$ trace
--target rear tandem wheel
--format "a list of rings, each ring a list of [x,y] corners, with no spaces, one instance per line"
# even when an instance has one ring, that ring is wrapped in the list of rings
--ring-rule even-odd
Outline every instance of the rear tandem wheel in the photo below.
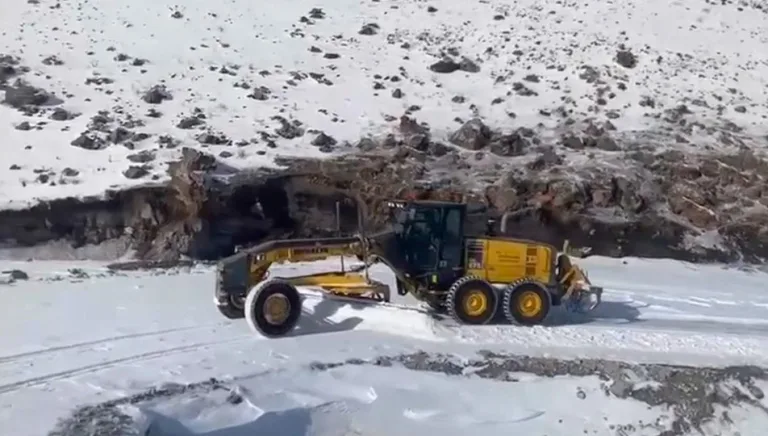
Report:
[[[219,312],[224,316],[229,319],[241,319],[245,317],[244,310],[244,300],[236,296],[230,295],[228,298],[228,304],[224,305],[217,305]]]
[[[499,301],[497,290],[491,284],[484,280],[474,276],[466,276],[457,280],[450,288],[446,297],[445,306],[455,320],[461,323],[479,325],[489,323],[495,316]]]
[[[521,325],[528,326],[540,324],[545,319],[549,312],[552,304],[551,300],[551,296],[545,287],[536,281],[531,279],[522,279],[509,285],[504,289],[503,308],[505,318],[512,323],[516,322]]]
[[[244,314],[249,327],[254,331],[268,337],[275,337],[282,336],[288,333],[297,325],[301,312],[302,299],[297,289],[288,282],[278,279],[271,279],[258,284],[249,292],[245,302]]]

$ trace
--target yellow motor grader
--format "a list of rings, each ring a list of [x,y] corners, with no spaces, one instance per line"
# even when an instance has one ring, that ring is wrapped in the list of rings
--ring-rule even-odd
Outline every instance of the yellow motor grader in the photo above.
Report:
[[[284,336],[296,326],[301,315],[302,297],[297,287],[318,287],[326,294],[386,303],[390,301],[390,287],[368,276],[368,267],[376,262],[386,265],[395,275],[398,295],[410,294],[436,310],[447,311],[459,324],[488,324],[500,310],[508,321],[529,326],[539,324],[545,319],[551,307],[563,304],[571,311],[589,312],[600,303],[602,288],[592,286],[585,272],[571,262],[569,255],[548,244],[502,236],[465,234],[468,205],[461,203],[426,201],[392,201],[387,204],[391,214],[388,229],[372,234],[365,234],[361,213],[359,234],[351,237],[276,240],[243,250],[220,261],[217,267],[216,305],[222,314],[230,319],[245,318],[252,329],[268,337]],[[269,268],[273,263],[318,261],[334,257],[341,258],[340,270],[283,278],[269,277]],[[355,269],[344,269],[344,257],[357,257],[363,265]],[[507,214],[501,220],[501,234],[506,233]]]

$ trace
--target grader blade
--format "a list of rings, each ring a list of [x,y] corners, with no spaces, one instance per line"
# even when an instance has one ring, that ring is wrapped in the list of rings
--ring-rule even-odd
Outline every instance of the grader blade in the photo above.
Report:
[[[562,286],[566,291],[563,297],[563,302],[567,310],[571,312],[582,313],[589,313],[598,307],[602,299],[603,288],[592,284],[585,270],[572,262],[569,253],[569,243],[566,241],[563,248],[563,253],[558,260],[559,266],[563,269],[561,281]]]
[[[566,309],[572,312],[584,314],[591,312],[599,306],[601,302],[603,289],[600,287],[586,285],[586,288],[573,293],[566,303]]]

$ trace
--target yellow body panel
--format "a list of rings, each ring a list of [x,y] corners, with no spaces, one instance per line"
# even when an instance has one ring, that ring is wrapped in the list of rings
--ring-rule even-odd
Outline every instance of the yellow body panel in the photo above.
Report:
[[[336,245],[295,247],[288,247],[267,251],[259,256],[255,256],[250,268],[251,273],[257,273],[273,263],[294,262],[310,262],[324,260],[333,257],[351,256],[358,252],[358,244],[340,244]]]
[[[327,243],[325,244],[314,244],[300,245],[293,247],[281,247],[265,251],[252,257],[249,278],[249,288],[261,281],[265,280],[268,275],[268,270],[272,264],[321,261],[333,257],[341,258],[357,255],[360,251],[359,243],[347,243],[341,244]],[[373,299],[380,300],[389,297],[389,287],[382,283],[372,280],[366,275],[350,271],[329,271],[320,273],[282,278],[294,286],[301,287],[318,287],[330,293],[338,295],[357,297],[367,296]]]
[[[549,245],[523,240],[485,238],[467,239],[465,256],[466,255],[467,274],[480,277],[492,283],[510,283],[522,278],[530,278],[544,284],[552,283],[553,277],[554,259],[556,255],[555,249]]]

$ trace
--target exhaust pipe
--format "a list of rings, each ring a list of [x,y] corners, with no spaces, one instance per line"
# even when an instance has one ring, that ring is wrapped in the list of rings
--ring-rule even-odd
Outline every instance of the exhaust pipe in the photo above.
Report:
[[[506,234],[507,230],[507,223],[510,218],[517,217],[525,214],[535,209],[536,208],[529,207],[515,211],[508,211],[503,214],[501,220],[500,226],[500,230],[501,234]]]

